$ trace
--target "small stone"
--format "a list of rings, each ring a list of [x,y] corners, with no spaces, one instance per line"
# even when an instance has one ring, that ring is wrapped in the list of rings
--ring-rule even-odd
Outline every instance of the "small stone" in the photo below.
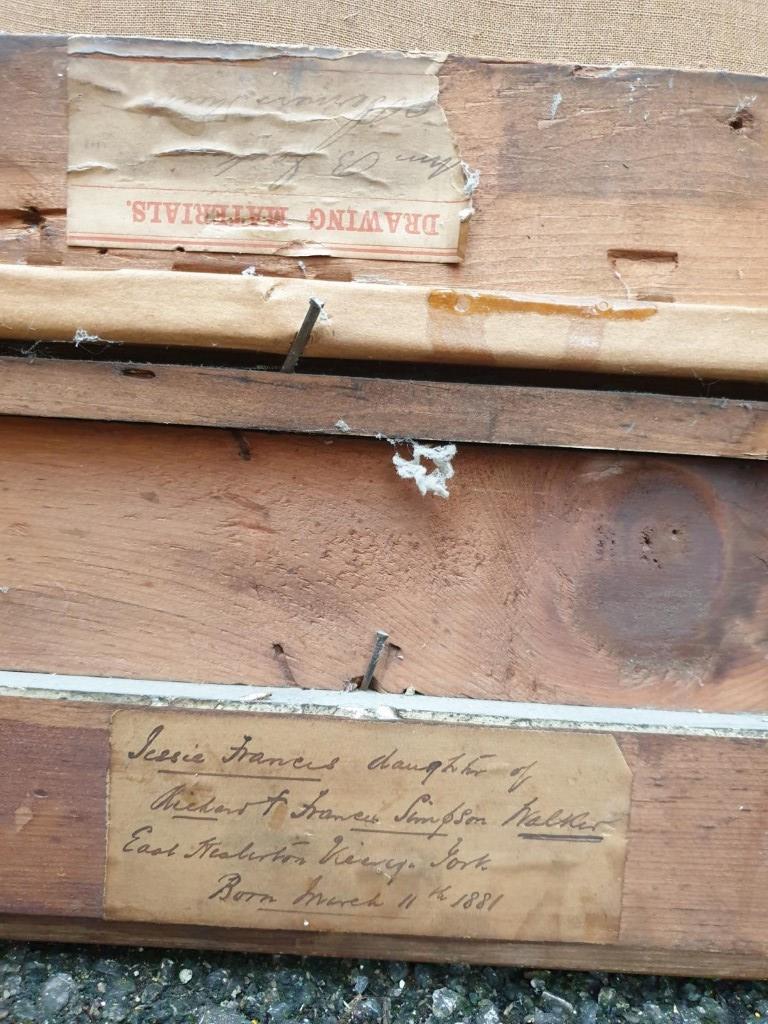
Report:
[[[132,1007],[135,990],[135,983],[131,977],[120,977],[115,979],[105,996],[103,1011],[103,1019],[114,1024],[119,1024],[127,1018]]]
[[[0,991],[0,995],[4,999],[9,999],[19,994],[22,988],[22,980],[19,974],[11,974],[6,978]]]
[[[199,1019],[198,1024],[250,1024],[244,1016],[237,1010],[226,1008],[217,1007],[205,1009]]]
[[[682,987],[682,995],[688,1002],[693,1004],[698,1003],[701,999],[701,994],[696,985],[690,982],[686,982]]]
[[[55,1017],[67,1004],[76,988],[75,981],[69,973],[58,973],[50,977],[43,985],[40,991],[38,999],[40,1009],[45,1017]]]
[[[546,1003],[554,1010],[563,1014],[571,1016],[575,1016],[576,1012],[572,1003],[558,995],[543,988],[541,992],[541,1000]]]
[[[175,974],[175,964],[173,960],[169,958],[163,958],[160,962],[156,974],[156,980],[164,985],[168,984],[172,981]]]
[[[393,961],[387,965],[386,969],[390,977],[393,981],[398,982],[405,979],[409,973],[409,969],[406,963],[399,961]]]
[[[460,1002],[460,995],[455,991],[449,988],[440,988],[433,991],[432,1002],[432,1011],[434,1016],[439,1020],[447,1020],[456,1013]]]
[[[699,1017],[703,1024],[727,1024],[729,1017],[728,1011],[718,1002],[714,999],[708,996],[703,996],[697,1008],[699,1012]]]
[[[13,1020],[14,1024],[36,1024],[40,1019],[37,1011],[30,999],[22,999],[17,1002],[14,1007],[14,1016]]]
[[[121,973],[121,966],[115,959],[109,958],[101,958],[92,967],[93,972],[112,977],[118,977]]]
[[[625,1024],[645,1024],[645,1018],[642,1010],[636,1009],[630,1009],[624,1012],[624,1020]]]
[[[500,1024],[501,1018],[497,1009],[494,1005],[490,1005],[479,1010],[476,1014],[474,1020],[476,1024]]]
[[[287,1024],[287,1022],[292,1020],[294,1011],[289,1003],[282,1001],[272,1004],[269,1008],[269,1018],[270,1024]],[[208,1024],[208,1022],[201,1022],[201,1024]]]
[[[583,1004],[580,1009],[578,1019],[579,1024],[596,1024],[598,1008],[596,1004],[592,1001]]]
[[[192,980],[193,974],[192,970],[188,968],[184,968],[179,971],[179,979],[181,983],[186,985]]]
[[[425,989],[431,987],[433,980],[433,975],[432,968],[428,965],[419,963],[414,966],[413,972],[416,983],[419,989]]]
[[[556,1012],[545,1011],[537,1008],[534,1012],[533,1019],[533,1024],[561,1024],[563,1018],[561,1014]]]
[[[611,987],[605,986],[600,989],[597,998],[598,1005],[602,1008],[608,1008],[614,1006],[617,1000],[617,994],[615,989]]]
[[[207,977],[205,983],[208,990],[213,1001],[221,1002],[225,1000],[229,994],[230,987],[230,976],[228,971],[224,969],[217,969],[210,972]]]
[[[155,981],[149,981],[143,988],[141,992],[141,1001],[145,1004],[150,1004],[156,1001],[163,993],[163,986],[159,983]]]
[[[361,1000],[355,1008],[352,1019],[358,1024],[378,1024],[382,1019],[382,1002],[377,998],[369,996]]]
[[[354,991],[358,994],[364,993],[368,987],[369,981],[368,976],[359,973],[354,979],[353,985]]]

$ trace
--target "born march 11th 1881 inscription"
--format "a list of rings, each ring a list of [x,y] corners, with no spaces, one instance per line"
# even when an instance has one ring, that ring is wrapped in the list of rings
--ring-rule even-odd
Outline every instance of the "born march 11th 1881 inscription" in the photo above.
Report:
[[[617,938],[631,785],[631,774],[612,735],[439,723],[375,722],[311,716],[141,709],[115,712],[112,723],[105,912],[107,918],[234,927],[541,941],[611,942]]]

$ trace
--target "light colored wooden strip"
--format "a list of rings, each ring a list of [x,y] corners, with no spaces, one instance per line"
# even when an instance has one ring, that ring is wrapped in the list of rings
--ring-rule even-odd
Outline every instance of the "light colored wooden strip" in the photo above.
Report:
[[[765,668],[768,463],[459,445],[449,500],[420,496],[412,482],[397,478],[387,441],[244,433],[238,437],[218,429],[8,418],[2,422],[0,536],[6,538],[0,570],[0,642],[4,667],[15,670],[339,689],[366,670],[376,630],[386,630],[394,645],[376,673],[381,690],[569,704],[765,712]]]
[[[768,458],[768,403],[617,392],[378,379],[170,365],[0,357],[0,414],[180,424],[372,437],[406,437],[436,440],[708,455],[763,459]]]
[[[768,309],[616,300],[610,303],[595,297],[552,300],[539,296],[408,287],[137,270],[110,272],[4,266],[0,268],[0,338],[73,342],[80,337],[95,336],[106,341],[231,348],[284,354],[302,321],[311,297],[325,304],[324,315],[315,327],[307,351],[316,357],[402,360],[493,365],[764,380],[768,375]]]
[[[106,936],[121,941],[184,939],[192,944],[338,954],[367,951],[369,955],[470,958],[489,962],[638,970],[656,969],[754,975],[764,969],[767,951],[765,929],[768,871],[763,852],[766,821],[766,741],[617,732],[617,738],[635,775],[620,935],[615,945],[599,947],[517,943],[470,943],[454,940],[387,939],[387,947],[370,937],[300,938],[293,933],[166,927],[101,923],[109,719],[116,703],[53,700],[0,699],[1,760],[0,799],[11,811],[0,824],[5,866],[0,878],[1,932],[6,935],[61,936],[61,924],[73,922],[69,938]],[[50,857],[40,856],[56,837],[57,872],[49,871]]]

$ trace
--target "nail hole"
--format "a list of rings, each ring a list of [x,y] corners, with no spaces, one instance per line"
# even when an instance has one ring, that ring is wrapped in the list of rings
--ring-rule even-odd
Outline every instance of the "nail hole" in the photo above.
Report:
[[[49,792],[42,788],[38,788],[33,790],[33,795],[38,798],[46,798]]]
[[[752,126],[755,120],[754,115],[749,109],[739,109],[729,118],[727,123],[731,129],[736,132],[740,132]]]
[[[31,205],[21,208],[21,217],[24,223],[30,227],[41,227],[45,222],[45,217],[41,211],[36,207]]]
[[[142,379],[152,379],[156,377],[155,372],[149,369],[137,367],[124,367],[121,371],[122,375]]]

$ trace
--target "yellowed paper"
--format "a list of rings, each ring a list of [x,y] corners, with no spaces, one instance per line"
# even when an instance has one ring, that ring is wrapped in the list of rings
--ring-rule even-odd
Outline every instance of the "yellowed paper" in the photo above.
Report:
[[[112,726],[105,911],[108,918],[252,928],[598,943],[616,941],[620,911],[630,795],[631,774],[612,735],[559,731],[528,731],[460,725],[345,720],[293,715],[141,710],[117,711]]]
[[[439,56],[138,40],[101,40],[84,37],[71,40],[68,70],[69,98],[68,243],[75,245],[226,251],[257,254],[314,255],[449,262],[459,260],[462,227],[471,211],[470,186],[438,100]]]

